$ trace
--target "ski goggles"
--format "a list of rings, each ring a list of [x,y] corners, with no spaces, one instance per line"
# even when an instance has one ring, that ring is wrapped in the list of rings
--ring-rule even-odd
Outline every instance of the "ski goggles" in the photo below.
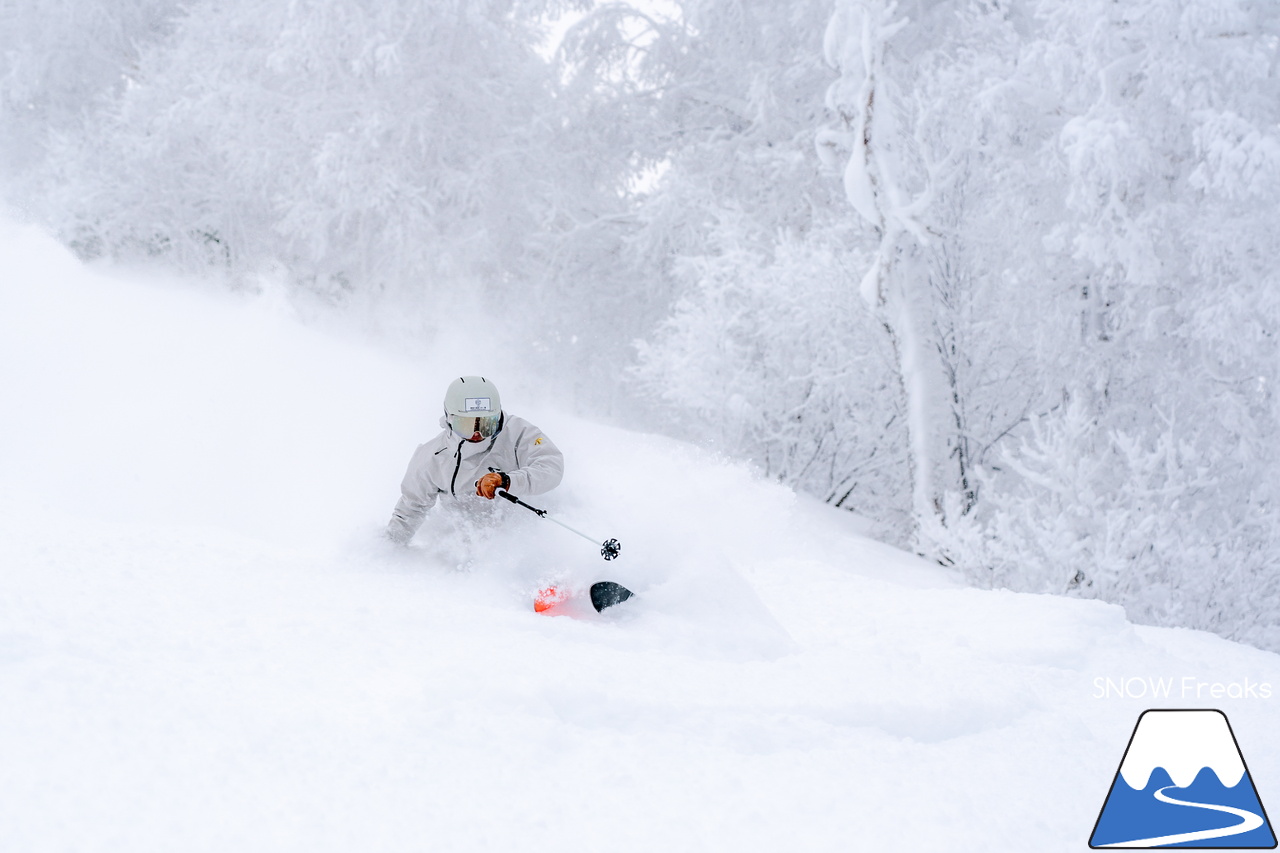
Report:
[[[480,415],[474,414],[450,415],[448,419],[451,430],[459,436],[468,440],[479,440],[492,437],[497,433],[501,422],[501,413]],[[481,438],[476,438],[477,433]]]

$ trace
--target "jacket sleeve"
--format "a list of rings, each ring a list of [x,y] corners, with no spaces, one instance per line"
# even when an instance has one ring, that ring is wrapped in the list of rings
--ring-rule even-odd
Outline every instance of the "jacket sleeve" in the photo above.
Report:
[[[540,494],[554,489],[562,480],[564,468],[563,454],[537,427],[530,425],[517,440],[516,457],[519,465],[515,470],[507,472],[511,480],[511,490],[515,495],[530,494]]]
[[[387,536],[395,542],[406,544],[412,539],[421,525],[426,513],[436,502],[438,491],[426,475],[422,447],[412,458],[401,485],[402,494],[393,511],[392,516],[387,526]]]

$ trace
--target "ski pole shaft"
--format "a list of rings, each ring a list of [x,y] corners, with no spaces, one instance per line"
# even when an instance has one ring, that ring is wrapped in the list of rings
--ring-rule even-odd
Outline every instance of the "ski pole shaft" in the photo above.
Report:
[[[547,511],[530,505],[503,489],[496,489],[495,494],[514,504],[521,506],[550,521],[601,547],[602,556],[607,560],[612,560],[618,556],[620,549],[620,543],[615,539],[601,540],[584,533],[549,515]]]
[[[530,505],[503,489],[500,488],[495,490],[495,494],[513,503],[528,509],[541,517],[546,518],[548,514],[546,510],[539,509]]]
[[[580,536],[596,544],[601,544],[604,540],[599,540],[568,525],[558,519],[548,515],[544,515],[543,517]]]

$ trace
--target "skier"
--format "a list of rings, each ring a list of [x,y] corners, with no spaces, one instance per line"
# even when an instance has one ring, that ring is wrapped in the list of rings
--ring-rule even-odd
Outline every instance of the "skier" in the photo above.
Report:
[[[480,506],[480,500],[493,500],[497,489],[510,489],[519,495],[544,493],[558,486],[563,476],[563,455],[539,428],[522,418],[503,412],[497,388],[482,376],[464,376],[453,381],[446,391],[441,434],[416,449],[402,483],[402,493],[386,529],[386,535],[396,543],[407,544],[419,529],[428,510],[443,496],[465,505]]]

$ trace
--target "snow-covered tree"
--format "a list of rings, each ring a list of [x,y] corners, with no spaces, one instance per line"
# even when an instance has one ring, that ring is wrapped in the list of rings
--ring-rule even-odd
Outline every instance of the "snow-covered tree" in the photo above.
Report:
[[[1061,4],[1045,2],[1019,41],[1017,70],[999,88],[1041,94],[1051,128],[1033,159],[1050,184],[1027,181],[1000,215],[1051,260],[1029,295],[1040,294],[1041,317],[1025,317],[1024,336],[1056,346],[1037,355],[1042,393],[1023,427],[980,473],[985,498],[971,522],[981,537],[945,548],[981,582],[1102,597],[1123,603],[1142,621],[1196,625],[1263,642],[1255,613],[1280,607],[1272,575],[1275,454],[1270,444],[1273,371],[1276,249],[1262,235],[1276,199],[1267,128],[1277,128],[1275,89],[1275,13],[1254,4]],[[990,247],[1009,275],[1036,280],[1007,239]],[[1060,212],[1047,216],[1035,186],[1054,192]],[[939,542],[964,533],[954,529],[938,533]]]
[[[873,327],[844,284],[866,260],[864,228],[846,221],[838,188],[831,185],[811,134],[821,119],[828,74],[817,51],[826,15],[822,5],[707,0],[682,3],[674,21],[640,17],[641,25],[620,26],[616,7],[584,23],[575,35],[579,74],[593,67],[589,57],[619,56],[594,94],[599,115],[619,114],[603,126],[622,135],[642,180],[632,188],[633,211],[624,224],[616,260],[634,295],[632,337],[641,337],[635,376],[651,398],[664,404],[663,417],[673,432],[752,458],[772,477],[798,485],[842,506],[891,518],[902,507],[900,418],[884,401],[888,396],[886,362]],[[600,42],[616,46],[613,53],[600,50]]]
[[[511,2],[383,3],[343,0],[268,5],[240,2],[194,5],[171,41],[145,55],[135,81],[116,103],[92,120],[87,135],[68,141],[56,157],[62,191],[53,202],[54,216],[73,242],[89,253],[164,255],[189,267],[215,261],[240,271],[282,264],[293,281],[338,301],[389,293],[400,308],[422,312],[425,305],[472,291],[494,294],[519,263],[527,244],[554,218],[564,164],[548,158],[556,139],[550,68],[536,52],[539,33]]]
[[[1035,103],[1008,82],[1016,72],[1016,24],[996,8],[980,3],[913,5],[911,16],[894,2],[852,0],[838,4],[825,35],[825,54],[840,75],[827,92],[831,123],[819,133],[819,143],[840,163],[842,184],[851,210],[875,232],[875,253],[855,285],[886,335],[893,355],[898,403],[906,421],[914,544],[923,552],[938,554],[945,526],[977,505],[977,467],[1043,397],[1041,361],[1037,357],[1035,336],[1010,334],[1044,312],[1043,292],[1053,287],[1025,233],[1012,232],[1011,221],[1021,230],[1043,220],[1043,201],[1025,191],[1045,186],[1045,173],[1038,146],[1048,131]]]
[[[123,89],[135,73],[140,51],[164,37],[182,6],[173,0],[8,0],[0,3],[0,188],[14,200],[25,203],[42,189],[24,178],[40,165],[52,135],[74,130],[84,114]]]
[[[1264,235],[1275,212],[1276,12],[1257,3],[1151,3],[895,4],[850,1],[836,6],[826,52],[842,74],[830,92],[836,123],[820,138],[845,156],[843,182],[853,212],[875,227],[881,244],[862,288],[893,342],[909,428],[919,549],[966,567],[977,582],[1098,596],[1122,602],[1143,621],[1195,624],[1259,641],[1258,625],[1232,624],[1259,609],[1276,611],[1272,536],[1276,455],[1271,447],[1272,405],[1276,248]]]

